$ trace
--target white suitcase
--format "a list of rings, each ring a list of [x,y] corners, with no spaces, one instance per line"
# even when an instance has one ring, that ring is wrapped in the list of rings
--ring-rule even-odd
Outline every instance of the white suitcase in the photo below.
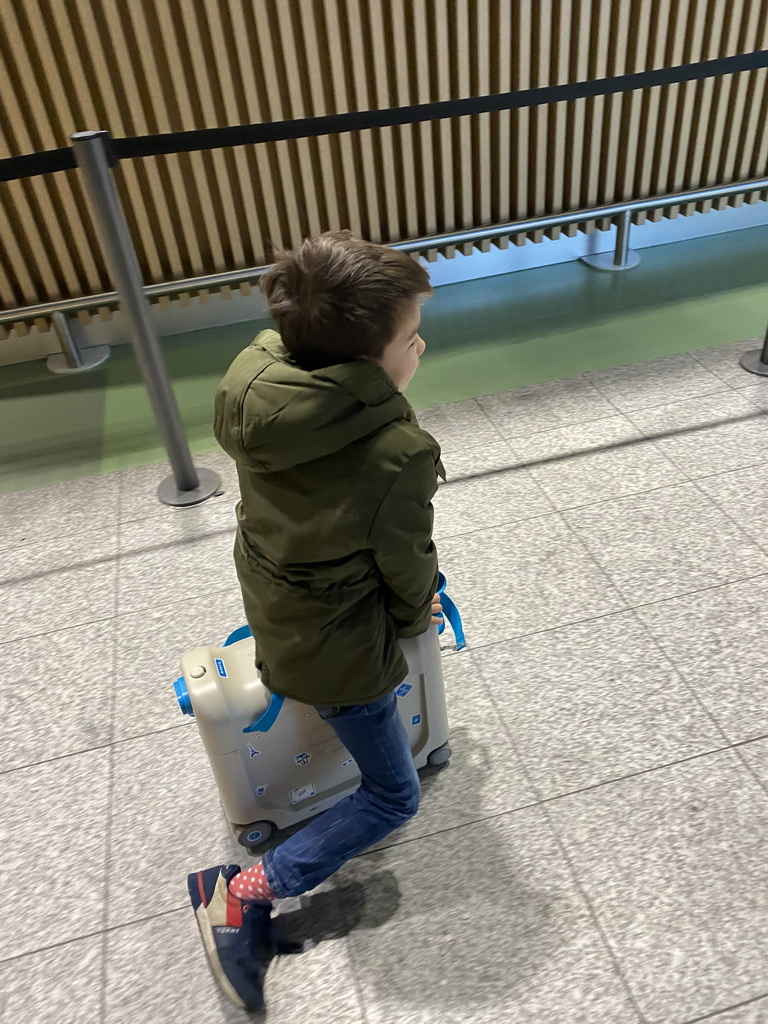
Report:
[[[274,831],[285,829],[321,812],[357,788],[360,778],[357,766],[328,723],[312,707],[271,693],[262,683],[254,663],[254,641],[246,626],[232,634],[222,647],[200,647],[182,657],[181,675],[174,685],[181,711],[195,717],[225,811],[242,845],[252,849],[266,842]],[[399,709],[409,735],[416,767],[445,764],[451,756],[438,631],[434,626],[419,638],[400,641],[408,664],[408,676],[396,691]],[[464,648],[464,640],[455,606],[447,600],[446,614],[456,633],[456,649]]]

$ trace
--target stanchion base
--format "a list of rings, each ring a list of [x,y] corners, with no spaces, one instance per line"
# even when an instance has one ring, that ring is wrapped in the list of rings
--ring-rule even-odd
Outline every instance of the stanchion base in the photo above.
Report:
[[[762,348],[745,353],[740,359],[740,364],[742,368],[751,373],[756,375],[768,377],[768,365],[762,361]]]
[[[110,346],[92,346],[80,350],[81,364],[73,367],[68,364],[64,353],[56,353],[49,356],[46,361],[47,368],[50,372],[58,374],[74,374],[88,371],[102,364],[110,355]]]
[[[183,491],[179,489],[172,474],[162,480],[157,490],[158,499],[165,504],[180,507],[189,506],[201,503],[219,492],[220,488],[220,479],[217,473],[207,468],[197,468],[199,486],[192,490]]]
[[[581,260],[588,265],[597,270],[613,272],[621,271],[630,269],[638,265],[641,259],[638,253],[630,249],[627,253],[627,261],[621,265],[614,264],[614,251],[582,256]]]

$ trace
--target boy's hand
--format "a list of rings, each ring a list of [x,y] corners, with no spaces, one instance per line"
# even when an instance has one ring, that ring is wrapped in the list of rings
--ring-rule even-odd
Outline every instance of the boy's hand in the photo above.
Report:
[[[439,617],[442,612],[442,607],[439,594],[435,594],[432,601],[432,624],[437,625],[443,620]]]

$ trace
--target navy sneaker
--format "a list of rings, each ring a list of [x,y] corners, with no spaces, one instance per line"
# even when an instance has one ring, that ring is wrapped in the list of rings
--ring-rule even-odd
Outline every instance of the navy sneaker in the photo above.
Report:
[[[240,900],[228,891],[228,883],[241,869],[237,864],[212,867],[187,876],[188,890],[212,973],[224,993],[239,1007],[253,1011],[264,1010],[263,984],[266,968],[273,957],[279,953],[298,953],[302,946],[281,939],[271,918],[271,903]]]

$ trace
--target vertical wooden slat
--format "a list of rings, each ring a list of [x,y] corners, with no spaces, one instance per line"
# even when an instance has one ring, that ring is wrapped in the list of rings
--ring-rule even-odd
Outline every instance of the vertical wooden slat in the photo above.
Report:
[[[761,0],[578,0],[208,0],[178,4],[149,0],[106,5],[99,0],[16,0],[0,5],[0,153],[9,155],[66,145],[72,131],[102,126],[118,137],[424,102],[674,65],[768,46],[768,5]],[[762,71],[558,105],[305,140],[121,162],[116,176],[145,277],[156,282],[266,261],[276,247],[295,244],[304,234],[339,226],[386,241],[763,174],[768,160],[768,72]],[[15,305],[105,290],[110,282],[76,171],[5,185],[1,197],[0,302]],[[709,204],[689,204],[682,212],[753,201],[752,195]],[[679,212],[653,210],[653,219]]]

